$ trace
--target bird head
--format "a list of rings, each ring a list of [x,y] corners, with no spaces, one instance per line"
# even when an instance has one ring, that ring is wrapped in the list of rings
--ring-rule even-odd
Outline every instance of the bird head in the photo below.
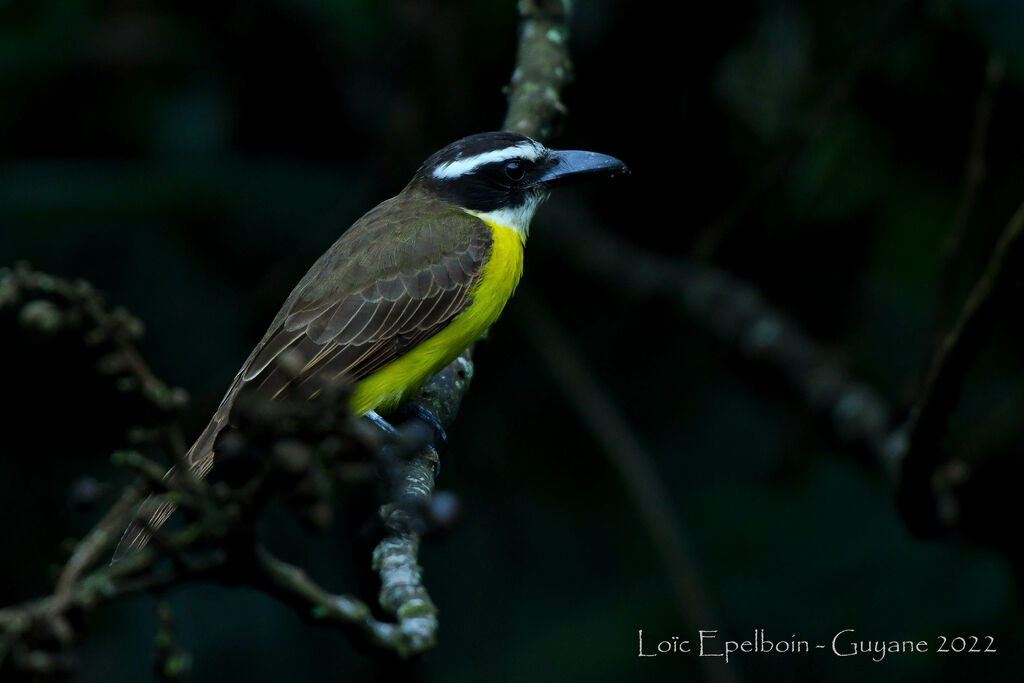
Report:
[[[550,149],[530,138],[513,132],[488,132],[465,137],[443,148],[427,159],[417,172],[410,186],[419,187],[464,210],[492,223],[514,229],[525,242],[533,215],[552,188],[578,180],[598,176],[610,176],[628,172],[626,164],[612,157],[587,151]]]

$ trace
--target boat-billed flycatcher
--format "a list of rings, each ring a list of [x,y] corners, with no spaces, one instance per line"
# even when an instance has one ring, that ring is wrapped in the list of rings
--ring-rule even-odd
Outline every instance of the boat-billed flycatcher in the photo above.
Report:
[[[525,136],[503,131],[466,136],[429,157],[403,191],[362,216],[321,256],[292,291],[269,328],[238,373],[212,419],[186,455],[193,475],[202,479],[213,465],[216,436],[230,423],[232,407],[241,394],[311,400],[329,383],[343,379],[355,383],[349,404],[354,414],[392,411],[482,335],[495,322],[519,282],[523,266],[523,250],[532,217],[552,187],[590,175],[612,175],[627,169],[618,159],[590,152],[551,150]],[[174,510],[173,505],[152,497],[125,533],[114,558],[143,547]]]

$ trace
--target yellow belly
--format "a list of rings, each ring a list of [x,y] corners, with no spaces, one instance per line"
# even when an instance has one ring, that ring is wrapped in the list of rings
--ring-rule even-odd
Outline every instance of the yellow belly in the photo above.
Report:
[[[350,401],[350,407],[355,414],[364,414],[372,410],[385,413],[397,407],[431,377],[452,361],[483,334],[497,319],[517,286],[523,269],[523,244],[517,232],[487,221],[492,233],[493,242],[490,254],[478,283],[470,293],[471,303],[443,329],[408,352],[357,383]]]

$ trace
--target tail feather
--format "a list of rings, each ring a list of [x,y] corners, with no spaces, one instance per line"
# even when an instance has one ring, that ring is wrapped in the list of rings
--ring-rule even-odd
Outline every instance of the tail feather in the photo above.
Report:
[[[244,384],[243,375],[266,340],[258,345],[232,383],[213,417],[185,456],[189,471],[198,480],[204,479],[214,465],[214,445],[219,434],[227,426],[229,414],[238,393]],[[142,550],[174,512],[177,506],[158,493],[147,497],[140,505],[135,515],[119,542],[112,559],[113,563],[132,553]],[[165,479],[174,478],[177,468],[171,468],[165,475]]]
[[[150,495],[142,502],[134,518],[125,531],[115,551],[111,562],[115,563],[127,555],[143,549],[155,534],[173,513],[177,506],[173,503],[162,500],[160,496]]]
[[[133,519],[122,536],[115,551],[111,562],[113,563],[134,552],[142,550],[176,510],[178,505],[166,500],[164,496],[157,494],[151,494],[141,503]],[[189,469],[195,478],[201,480],[206,476],[212,467],[215,453],[211,450],[193,462]],[[165,479],[175,477],[175,468],[171,468],[165,475]]]
[[[112,563],[116,562],[127,555],[142,550],[174,512],[177,508],[176,504],[167,500],[165,495],[152,494],[141,503],[134,517],[125,531],[113,555]],[[213,445],[225,422],[219,412],[204,431],[186,456],[192,476],[199,480],[205,478],[214,464]],[[164,479],[171,479],[176,476],[176,468],[172,468],[165,474]]]

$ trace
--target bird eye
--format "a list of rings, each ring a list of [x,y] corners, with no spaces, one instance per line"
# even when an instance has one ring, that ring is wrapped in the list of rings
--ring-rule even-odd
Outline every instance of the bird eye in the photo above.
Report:
[[[522,165],[522,164],[517,161],[508,161],[505,166],[505,171],[506,175],[510,180],[518,182],[524,178],[525,170]]]

